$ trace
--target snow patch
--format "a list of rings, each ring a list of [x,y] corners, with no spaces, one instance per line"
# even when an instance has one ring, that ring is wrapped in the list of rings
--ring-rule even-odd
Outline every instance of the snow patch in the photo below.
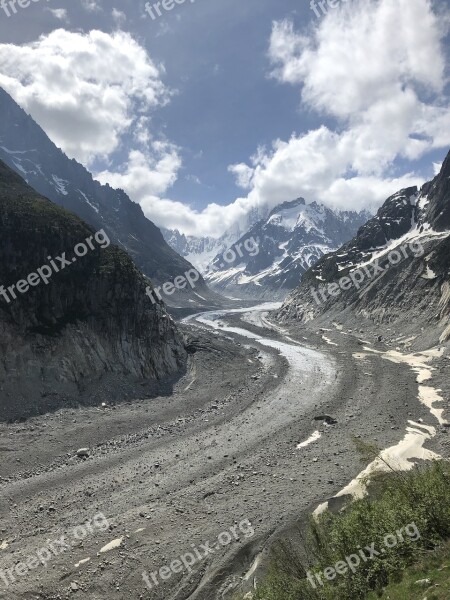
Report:
[[[308,439],[301,443],[297,445],[297,449],[305,448],[314,442],[321,438],[321,434],[319,431],[315,431]]]
[[[93,204],[92,203],[88,198],[85,193],[78,189],[78,191],[84,199],[88,205],[92,208],[98,213],[99,213],[99,208]]]
[[[114,540],[100,549],[99,553],[105,553],[117,548],[121,546],[124,539],[124,537],[122,537]]]
[[[54,184],[55,189],[65,196],[69,194],[66,190],[66,186],[70,183],[69,182],[60,178],[53,174],[52,173],[52,177]]]

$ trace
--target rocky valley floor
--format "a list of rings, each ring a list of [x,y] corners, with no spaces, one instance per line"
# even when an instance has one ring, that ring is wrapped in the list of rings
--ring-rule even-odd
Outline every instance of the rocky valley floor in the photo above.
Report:
[[[150,598],[170,600],[212,600],[251,590],[265,563],[269,544],[320,505],[340,492],[364,469],[352,438],[359,437],[382,448],[397,447],[409,433],[408,456],[427,457],[428,450],[447,457],[450,452],[445,420],[448,394],[448,349],[438,348],[427,354],[403,359],[409,349],[379,342],[376,332],[350,331],[341,325],[316,331],[297,326],[288,331],[273,324],[265,307],[257,309],[192,318],[182,325],[191,352],[188,374],[176,383],[173,395],[102,407],[65,410],[18,424],[0,425],[0,599],[96,599]],[[193,564],[185,568],[179,557],[194,556]],[[76,456],[80,448],[88,448],[87,458]],[[417,377],[429,392],[419,389]],[[17,563],[36,566],[17,569]]]

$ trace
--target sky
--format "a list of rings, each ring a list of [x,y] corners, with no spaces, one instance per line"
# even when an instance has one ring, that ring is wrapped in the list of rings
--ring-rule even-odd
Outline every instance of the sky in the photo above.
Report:
[[[449,73],[449,40],[450,6],[447,0],[330,0],[330,4],[297,0],[167,0],[162,4],[140,0],[35,0],[11,7],[9,0],[0,0],[0,84],[39,124],[65,153],[85,165],[99,181],[124,189],[156,225],[176,229],[190,235],[217,237],[256,206],[273,206],[300,197],[338,209],[375,211],[387,197],[404,187],[420,185],[434,176],[450,148]]]

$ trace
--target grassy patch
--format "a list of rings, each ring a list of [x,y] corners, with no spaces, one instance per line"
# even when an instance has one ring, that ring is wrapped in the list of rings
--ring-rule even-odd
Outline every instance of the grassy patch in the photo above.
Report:
[[[401,581],[391,583],[379,593],[372,592],[368,595],[367,600],[377,600],[381,599],[388,600],[422,600],[426,597],[429,600],[448,600],[450,597],[450,544],[448,541],[440,548],[428,553],[419,561],[413,566],[405,570],[401,575]],[[425,583],[427,579],[430,583]]]
[[[306,550],[306,558],[291,546],[282,543],[274,550],[274,560],[267,578],[254,596],[256,600],[362,600],[379,598],[413,598],[411,590],[421,598],[450,599],[450,594],[438,596],[434,588],[429,594],[413,583],[419,579],[433,578],[427,571],[429,565],[426,561],[438,560],[433,569],[433,576],[447,577],[446,571],[437,571],[441,566],[435,550],[443,546],[450,537],[450,464],[446,461],[440,461],[427,468],[417,468],[408,473],[394,473],[378,477],[370,497],[354,502],[342,512],[336,515],[326,512],[318,522],[311,521],[309,538],[303,545]],[[408,595],[388,596],[382,591],[389,585],[395,585],[403,573],[409,573],[410,580],[405,579],[401,585],[408,586]],[[347,559],[353,555],[355,563],[361,551],[367,560],[361,557],[358,564],[351,569]],[[315,587],[307,580],[308,573],[313,575]],[[315,578],[318,573],[323,585]],[[376,556],[368,548],[378,551]]]

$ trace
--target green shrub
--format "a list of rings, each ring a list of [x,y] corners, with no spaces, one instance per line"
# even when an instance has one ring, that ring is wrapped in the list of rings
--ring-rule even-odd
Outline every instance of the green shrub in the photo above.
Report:
[[[450,537],[450,489],[449,462],[435,462],[429,468],[416,468],[407,473],[392,473],[379,476],[371,487],[371,496],[355,501],[339,514],[334,515],[327,511],[316,522],[311,518],[310,532],[305,547],[307,560],[301,558],[299,552],[282,543],[275,550],[273,562],[267,577],[254,596],[258,600],[363,600],[372,591],[378,592],[395,578],[400,578],[403,571],[410,565],[420,560],[424,555]],[[319,573],[367,547],[371,546],[380,551],[384,548],[384,553],[357,566],[354,573],[349,571],[330,582],[323,577],[324,585],[314,589],[306,579],[306,572]],[[385,546],[384,539],[387,534],[394,534],[413,522],[420,533],[420,538],[414,539],[412,527],[410,536],[403,532],[404,539],[391,548]]]

